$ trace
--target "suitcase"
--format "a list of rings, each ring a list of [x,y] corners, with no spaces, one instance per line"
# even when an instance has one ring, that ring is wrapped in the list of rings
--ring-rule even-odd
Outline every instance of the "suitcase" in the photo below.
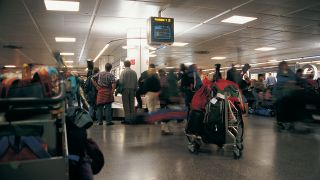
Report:
[[[203,131],[203,121],[205,114],[204,112],[195,110],[191,110],[189,114],[189,117],[186,128],[186,134],[199,135],[201,135]]]

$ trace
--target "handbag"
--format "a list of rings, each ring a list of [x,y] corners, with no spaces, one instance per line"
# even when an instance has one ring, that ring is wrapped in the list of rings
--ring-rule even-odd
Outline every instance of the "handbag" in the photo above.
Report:
[[[111,88],[100,88],[98,89],[97,98],[97,105],[102,105],[114,102],[114,98],[113,93]]]

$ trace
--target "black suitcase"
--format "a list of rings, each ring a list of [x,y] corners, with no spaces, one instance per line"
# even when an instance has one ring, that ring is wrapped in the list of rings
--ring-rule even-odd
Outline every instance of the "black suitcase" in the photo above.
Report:
[[[201,111],[193,110],[191,110],[189,114],[189,116],[186,128],[186,134],[198,135],[201,136],[203,132],[203,122],[205,113]]]

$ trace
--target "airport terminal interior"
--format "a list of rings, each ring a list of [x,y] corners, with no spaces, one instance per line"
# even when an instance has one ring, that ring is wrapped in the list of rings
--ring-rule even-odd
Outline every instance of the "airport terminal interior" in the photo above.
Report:
[[[225,179],[232,180],[320,180],[320,0],[0,0],[0,180],[197,180]]]

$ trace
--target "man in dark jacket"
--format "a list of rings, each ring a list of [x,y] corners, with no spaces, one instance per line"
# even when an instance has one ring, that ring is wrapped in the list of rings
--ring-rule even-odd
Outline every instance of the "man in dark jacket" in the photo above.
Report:
[[[148,78],[148,70],[147,70],[143,72],[138,80],[138,88],[136,92],[136,97],[138,104],[137,108],[138,106],[138,108],[142,108],[142,102],[141,95],[145,94],[147,92],[144,92],[143,88],[145,80]],[[154,68],[155,68],[155,65],[154,64],[150,64],[149,67],[149,69]]]

